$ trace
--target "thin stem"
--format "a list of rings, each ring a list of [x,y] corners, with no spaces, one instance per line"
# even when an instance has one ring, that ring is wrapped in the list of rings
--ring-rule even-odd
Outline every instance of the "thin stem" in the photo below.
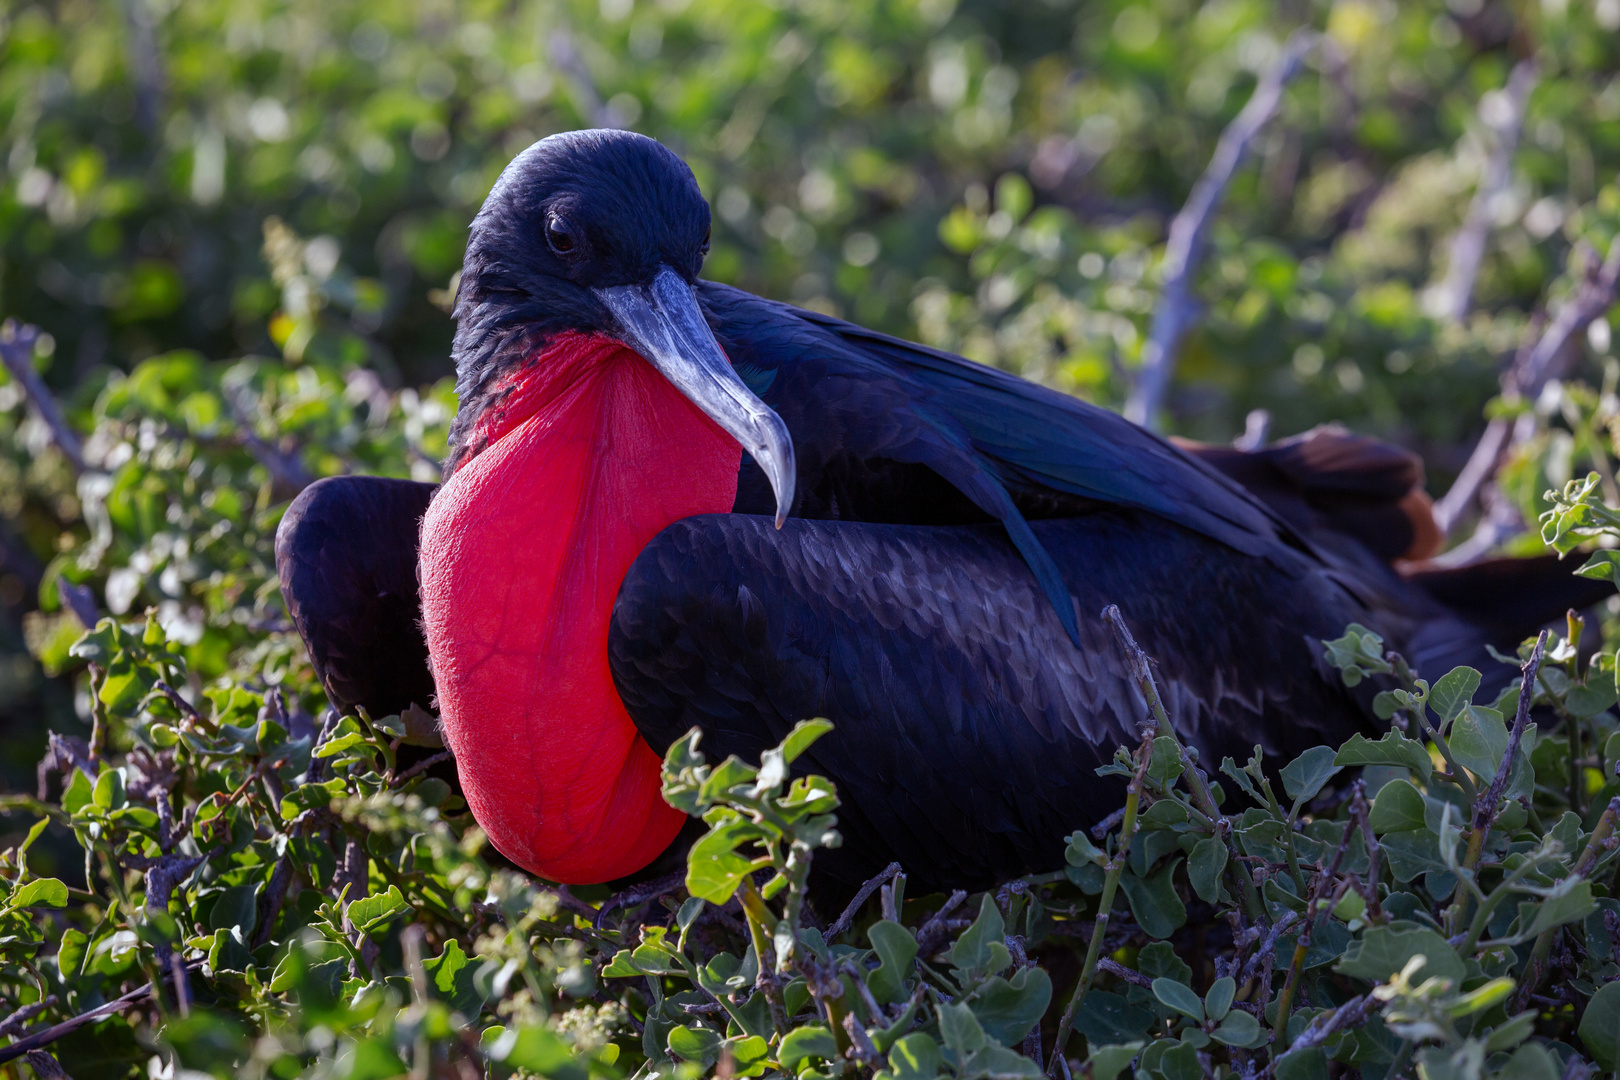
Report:
[[[1136,830],[1140,796],[1151,759],[1154,734],[1152,729],[1144,726],[1142,743],[1136,752],[1137,770],[1128,787],[1123,820],[1120,829],[1118,842],[1108,864],[1094,927],[1079,980],[1061,1018],[1054,1043],[1052,1064],[1048,1065],[1048,1076],[1052,1075],[1057,1062],[1062,1056],[1072,1029],[1075,1013],[1095,977],[1102,944],[1106,936],[1111,911],[1130,845]]]
[[[1238,882],[1249,916],[1259,921],[1266,921],[1266,910],[1258,889],[1232,838],[1230,823],[1221,812],[1208,785],[1207,777],[1177,735],[1156,687],[1148,657],[1136,642],[1117,605],[1110,605],[1101,612],[1103,620],[1109,623],[1119,640],[1134,678],[1147,704],[1159,735],[1176,741],[1185,780],[1196,807],[1213,823],[1216,834],[1229,849],[1228,870]]]

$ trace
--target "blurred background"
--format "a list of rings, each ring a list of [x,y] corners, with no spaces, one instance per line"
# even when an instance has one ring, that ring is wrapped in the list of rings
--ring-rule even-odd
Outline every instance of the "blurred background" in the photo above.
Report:
[[[293,0],[4,0],[0,8],[0,311],[41,329],[29,358],[84,445],[66,453],[13,376],[0,380],[0,789],[31,792],[47,729],[84,732],[88,706],[60,674],[77,633],[59,584],[76,583],[93,613],[155,610],[202,684],[229,671],[310,687],[274,590],[267,543],[280,507],[309,477],[348,469],[433,477],[451,412],[448,309],[469,221],[507,160],[542,135],[583,126],[629,127],[665,141],[690,163],[716,214],[707,276],[951,350],[1118,409],[1136,389],[1157,313],[1181,320],[1172,379],[1146,412],[1163,430],[1226,442],[1261,408],[1274,438],[1334,419],[1421,452],[1436,496],[1450,488],[1491,415],[1513,426],[1485,508],[1504,524],[1476,546],[1512,546],[1545,489],[1595,465],[1609,479],[1616,365],[1601,267],[1620,218],[1620,0],[1133,0],[542,0],[538,2]],[[1166,259],[1166,240],[1214,158],[1195,257]],[[1535,373],[1512,366],[1584,299]],[[1458,506],[1453,539],[1471,536],[1479,502]],[[1244,159],[1222,173],[1222,137]]]

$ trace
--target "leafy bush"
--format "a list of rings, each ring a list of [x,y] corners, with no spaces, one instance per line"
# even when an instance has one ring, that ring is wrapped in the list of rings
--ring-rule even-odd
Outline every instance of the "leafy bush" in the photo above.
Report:
[[[838,844],[835,785],[789,766],[830,724],[806,721],[758,764],[705,762],[695,731],[666,755],[664,797],[710,827],[689,853],[683,891],[554,889],[503,866],[446,783],[398,756],[424,717],[309,716],[299,675],[276,687],[237,672],[204,678],[212,635],[246,635],[234,654],[260,670],[297,661],[239,620],[261,567],[236,553],[207,575],[235,600],[205,614],[202,640],[188,641],[151,608],[142,622],[103,618],[50,662],[79,668],[96,725],[89,741],[53,738],[54,799],[4,798],[40,816],[26,840],[0,857],[0,983],[12,1056],[48,1038],[55,1062],[29,1057],[39,1075],[122,1076],[147,1069],[225,1076],[701,1075],[818,1077],[873,1072],[887,1080],[1008,1077],[1086,1074],[1106,1080],[1133,1066],[1140,1080],[1190,1080],[1208,1074],[1326,1077],[1333,1062],[1376,1076],[1560,1078],[1581,1055],[1611,1071],[1620,1061],[1620,901],[1612,899],[1620,784],[1614,653],[1582,651],[1580,620],[1502,659],[1526,675],[1491,702],[1474,701],[1482,675],[1462,667],[1429,684],[1361,626],[1324,646],[1346,683],[1382,681],[1375,707],[1392,728],[1283,763],[1224,760],[1213,776],[1178,737],[1118,611],[1107,612],[1155,720],[1101,772],[1128,779],[1127,803],[1115,821],[1069,836],[1065,871],[1022,879],[980,896],[910,897],[895,866],[830,926],[808,895],[815,851]],[[1594,477],[1560,492],[1544,526],[1556,546],[1620,532]],[[29,866],[51,823],[70,829],[84,860],[85,888]],[[253,549],[261,533],[246,529],[225,548]],[[1601,551],[1582,572],[1608,574],[1613,558]]]

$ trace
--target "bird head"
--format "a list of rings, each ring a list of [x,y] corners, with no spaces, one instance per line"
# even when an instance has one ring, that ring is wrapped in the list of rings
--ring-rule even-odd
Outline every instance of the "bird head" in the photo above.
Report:
[[[793,448],[785,423],[738,378],[703,314],[694,286],[709,245],[711,213],[688,166],[654,139],[624,131],[592,130],[557,134],[532,144],[507,165],[472,224],[455,310],[458,414],[452,434],[451,472],[467,454],[466,437],[503,376],[532,359],[547,340],[568,330],[613,337],[641,356],[754,457],[768,477],[777,498],[779,527],[792,501],[795,474]]]

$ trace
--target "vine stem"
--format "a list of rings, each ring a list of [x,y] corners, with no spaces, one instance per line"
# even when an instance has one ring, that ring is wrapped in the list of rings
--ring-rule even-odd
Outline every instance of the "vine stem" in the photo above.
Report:
[[[1136,753],[1137,769],[1128,787],[1118,842],[1107,866],[1096,919],[1079,980],[1060,1020],[1047,1073],[1049,1077],[1056,1075],[1057,1062],[1062,1059],[1066,1043],[1071,1033],[1076,1011],[1095,978],[1102,944],[1106,936],[1110,915],[1131,842],[1136,831],[1139,802],[1148,767],[1151,763],[1154,730],[1145,724],[1142,729],[1143,739]]]
[[[758,967],[755,987],[764,995],[770,1010],[773,1025],[779,1036],[787,1034],[786,1012],[777,978],[768,960],[766,927],[772,922],[771,914],[749,876],[743,877],[740,901],[756,956]]]
[[[1204,773],[1177,735],[1156,687],[1148,657],[1134,639],[1117,605],[1108,605],[1100,615],[1114,631],[1126,656],[1128,666],[1145,700],[1159,735],[1176,741],[1183,769],[1183,775],[1196,806],[1212,823],[1216,834],[1229,849],[1228,868],[1239,884],[1249,916],[1259,921],[1268,921],[1264,904],[1247,866],[1232,840],[1230,824],[1217,806]]]

